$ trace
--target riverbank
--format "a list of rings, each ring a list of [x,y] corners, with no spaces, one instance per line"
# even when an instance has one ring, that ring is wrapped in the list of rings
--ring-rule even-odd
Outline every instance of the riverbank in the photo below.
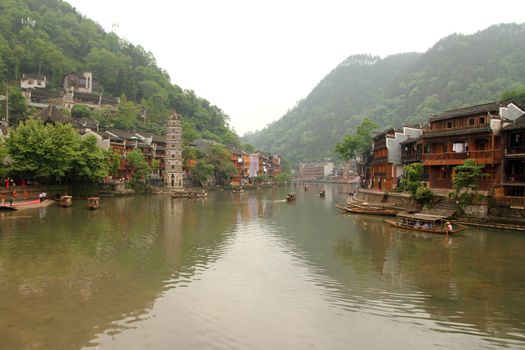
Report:
[[[407,211],[423,212],[429,214],[452,217],[462,224],[490,228],[500,228],[512,230],[525,231],[525,209],[521,208],[513,208],[509,206],[495,205],[489,200],[464,206],[460,208],[457,203],[450,198],[443,196],[436,196],[436,199],[432,205],[423,206],[413,199],[410,195],[403,193],[382,192],[362,189],[358,189],[354,196],[357,200],[371,204],[375,204],[390,205],[402,208]]]

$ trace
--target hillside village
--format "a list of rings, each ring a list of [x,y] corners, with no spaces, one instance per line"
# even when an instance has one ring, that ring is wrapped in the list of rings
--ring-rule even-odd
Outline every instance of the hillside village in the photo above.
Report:
[[[127,181],[133,178],[134,167],[126,162],[126,155],[133,151],[139,151],[148,165],[151,172],[148,178],[144,180],[153,185],[169,184],[169,160],[176,159],[183,169],[185,185],[190,187],[197,184],[192,181],[192,171],[198,164],[199,160],[191,158],[183,159],[181,131],[177,136],[177,152],[170,153],[167,136],[144,131],[115,128],[102,128],[97,120],[87,117],[71,116],[71,111],[74,106],[81,106],[94,110],[105,108],[111,110],[116,109],[120,102],[120,98],[104,97],[98,90],[98,84],[91,72],[71,73],[63,77],[63,90],[59,91],[46,88],[46,76],[36,74],[24,73],[20,80],[20,88],[27,105],[35,110],[33,117],[45,124],[52,123],[70,124],[83,137],[95,136],[99,149],[120,155],[119,160],[118,173],[107,177],[104,181]],[[236,147],[230,147],[230,160],[233,171],[226,180],[231,186],[247,186],[262,182],[273,183],[275,177],[282,173],[281,159],[278,155],[261,152],[247,152]],[[203,139],[194,139],[189,146],[205,155],[213,145],[225,146],[215,141]],[[8,113],[2,124],[2,135],[7,137],[10,123]],[[215,185],[216,179],[210,175],[204,185]],[[176,112],[168,120],[168,125],[174,117],[180,119]]]

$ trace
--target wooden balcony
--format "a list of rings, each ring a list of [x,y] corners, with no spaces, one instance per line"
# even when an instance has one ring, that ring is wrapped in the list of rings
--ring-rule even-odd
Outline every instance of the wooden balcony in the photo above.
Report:
[[[388,156],[376,157],[375,155],[372,162],[372,164],[376,164],[385,163],[388,161]]]
[[[504,205],[508,205],[512,207],[518,207],[525,208],[525,197],[504,196],[497,196],[491,198],[491,203],[493,204]]]
[[[423,132],[423,137],[426,138],[439,137],[443,136],[458,135],[469,134],[473,133],[490,132],[491,130],[489,124],[480,124],[482,125],[470,126],[464,126],[451,128],[433,129],[428,129]]]
[[[497,164],[501,162],[503,154],[503,150],[500,149],[496,150],[479,150],[460,153],[453,152],[437,153],[423,153],[423,164],[427,166],[434,165],[458,165],[463,164],[466,159],[471,159],[475,160],[479,164]]]
[[[507,147],[505,150],[505,157],[510,158],[521,158],[525,157],[525,146],[507,146]]]
[[[503,181],[505,183],[510,183],[514,184],[521,183],[525,184],[525,175],[511,175],[505,174]]]
[[[403,163],[421,162],[422,160],[422,154],[420,153],[416,153],[412,154],[403,154],[401,157]]]

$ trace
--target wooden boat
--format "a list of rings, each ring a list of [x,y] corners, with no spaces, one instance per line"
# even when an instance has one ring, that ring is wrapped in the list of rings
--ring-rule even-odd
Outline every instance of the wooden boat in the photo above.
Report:
[[[305,184],[304,189],[306,191],[310,189],[310,186],[306,185]]]
[[[417,213],[413,214],[407,213],[399,213],[397,216],[397,220],[385,220],[386,222],[395,227],[422,232],[444,234],[456,234],[466,228],[458,223],[451,224],[452,230],[447,232],[446,226],[451,222],[445,217],[441,216]]]
[[[60,202],[62,207],[70,207],[72,204],[72,196],[66,195],[62,196],[61,195]]]
[[[89,197],[88,200],[88,208],[94,210],[99,208],[99,197]]]
[[[243,189],[241,188],[234,188],[233,191],[233,193],[243,193]]]
[[[398,211],[390,209],[373,208],[369,208],[356,206],[346,206],[344,207],[340,205],[336,204],[335,206],[339,209],[350,213],[361,214],[373,215],[386,216],[396,216],[398,212]]]
[[[297,200],[296,199],[296,193],[288,193],[286,199],[288,202],[293,201]]]
[[[15,207],[7,205],[0,205],[0,211],[16,211],[19,210]]]
[[[207,197],[208,193],[207,192],[199,191],[176,191],[178,192],[174,192],[169,196],[172,198],[181,198],[192,199],[203,198]]]
[[[324,198],[326,194],[326,192],[324,189],[322,192],[321,190],[319,194],[321,198]]]

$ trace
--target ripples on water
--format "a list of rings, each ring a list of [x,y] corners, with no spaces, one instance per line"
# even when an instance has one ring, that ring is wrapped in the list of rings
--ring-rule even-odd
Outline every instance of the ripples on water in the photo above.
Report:
[[[10,348],[66,348],[93,347],[123,349],[306,349],[385,349],[445,348],[470,349],[525,348],[523,314],[518,313],[525,303],[500,306],[499,292],[484,282],[496,276],[503,281],[510,259],[500,264],[482,264],[470,248],[484,249],[493,262],[503,261],[513,247],[523,245],[523,237],[517,237],[508,245],[501,243],[502,256],[487,234],[466,234],[444,244],[442,237],[417,235],[389,229],[377,218],[337,215],[330,200],[338,195],[329,191],[324,201],[313,193],[298,193],[297,203],[286,204],[283,191],[247,192],[243,194],[215,193],[206,201],[173,201],[162,196],[108,201],[105,209],[95,212],[49,208],[43,217],[16,221],[4,226],[0,243],[0,291],[11,303],[0,302],[0,309],[5,316],[0,328],[14,330],[0,335],[0,341]],[[524,294],[515,288],[521,285],[510,279],[506,285],[514,294],[513,304]],[[27,313],[25,304],[35,311]],[[31,269],[22,264],[31,261]]]

